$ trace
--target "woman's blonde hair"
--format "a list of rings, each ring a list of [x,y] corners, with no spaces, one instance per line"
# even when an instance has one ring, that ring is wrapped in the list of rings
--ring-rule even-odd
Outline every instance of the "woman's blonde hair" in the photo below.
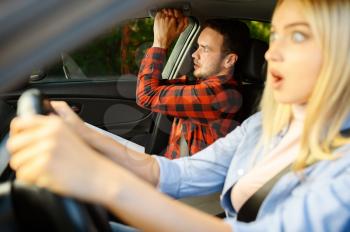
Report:
[[[323,56],[322,65],[317,82],[308,101],[307,106],[304,126],[301,138],[301,148],[293,166],[294,170],[300,170],[320,160],[333,159],[332,151],[336,148],[350,142],[348,138],[343,137],[340,133],[340,129],[343,123],[350,112],[350,31],[348,24],[350,20],[350,0],[298,0],[314,34],[321,47]],[[260,143],[264,147],[270,143],[273,137],[277,135],[280,131],[290,123],[292,116],[291,105],[278,103],[273,97],[269,79],[267,81],[266,86],[260,106],[261,106],[263,121],[263,133]],[[277,9],[284,0],[278,0],[276,7]]]

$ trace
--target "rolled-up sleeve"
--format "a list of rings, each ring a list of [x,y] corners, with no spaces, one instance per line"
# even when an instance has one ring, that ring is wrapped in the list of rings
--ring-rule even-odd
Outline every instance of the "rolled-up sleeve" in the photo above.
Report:
[[[233,134],[229,135],[224,138],[218,140],[210,146],[199,152],[195,156],[180,158],[181,159],[172,160],[162,157],[157,157],[155,156],[159,164],[160,172],[159,189],[163,192],[173,197],[178,198],[189,196],[197,196],[210,194],[221,190],[225,180],[227,171],[234,153],[231,149],[232,145],[227,143],[232,139]]]
[[[162,157],[156,157],[159,164],[160,170],[159,190],[175,198],[180,198],[188,196],[194,196],[205,195],[220,191],[224,183],[228,167],[230,163],[230,159],[229,155],[220,154],[216,149],[220,146],[211,146],[199,152],[196,156],[188,157],[172,160]]]
[[[223,187],[227,174],[228,169],[239,145],[242,141],[245,135],[250,121],[259,120],[259,117],[252,117],[250,120],[246,120],[243,124],[224,137],[219,139],[211,145],[199,152],[194,156],[181,158],[174,160],[169,160],[163,157],[154,156],[158,162],[160,169],[160,178],[158,186],[159,190],[175,198],[180,198],[190,196],[196,196],[205,195],[216,192],[221,191]]]

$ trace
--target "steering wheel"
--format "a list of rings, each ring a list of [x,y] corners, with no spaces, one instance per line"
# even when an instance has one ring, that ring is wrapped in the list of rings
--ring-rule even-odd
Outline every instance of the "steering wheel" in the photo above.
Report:
[[[66,197],[62,197],[47,190],[31,185],[25,184],[15,180],[10,180],[0,185],[0,221],[0,231],[29,231],[89,231],[87,232],[99,231],[110,232],[111,230],[108,221],[108,213],[100,206],[90,204]],[[17,115],[21,116],[31,114],[47,114],[52,112],[49,101],[43,97],[39,90],[35,89],[31,89],[24,92],[18,100],[17,111]],[[9,161],[6,157],[1,160],[3,166]],[[4,142],[1,145],[0,150],[5,151]]]

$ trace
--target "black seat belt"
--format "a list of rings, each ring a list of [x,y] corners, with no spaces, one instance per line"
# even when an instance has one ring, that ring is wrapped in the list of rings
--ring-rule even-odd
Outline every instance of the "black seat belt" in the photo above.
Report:
[[[239,211],[237,215],[237,219],[240,221],[247,222],[251,222],[255,220],[258,213],[260,207],[263,201],[271,190],[272,188],[279,179],[285,174],[289,171],[290,171],[291,165],[288,165],[287,167],[282,170],[276,175],[261,187],[259,188],[257,192],[250,197],[243,205]],[[350,128],[346,128],[340,132],[341,134],[342,135],[347,137],[350,136]]]
[[[349,137],[350,135],[350,128],[346,128],[348,129],[345,129],[340,132],[342,136]]]
[[[276,175],[256,191],[243,205],[240,209],[237,215],[237,217],[238,221],[249,222],[251,222],[255,220],[260,207],[263,201],[271,190],[272,188],[279,179],[285,174],[290,171],[291,165],[288,165],[287,167],[282,170]]]
[[[237,217],[238,221],[246,222],[250,222],[255,221],[256,217],[258,214],[259,208],[269,192],[270,192],[272,188],[280,178],[290,170],[291,165],[289,165],[281,171],[271,179],[265,184],[256,191],[253,196],[252,196],[246,201],[238,212]],[[341,135],[346,136],[350,136],[350,128],[340,131]]]

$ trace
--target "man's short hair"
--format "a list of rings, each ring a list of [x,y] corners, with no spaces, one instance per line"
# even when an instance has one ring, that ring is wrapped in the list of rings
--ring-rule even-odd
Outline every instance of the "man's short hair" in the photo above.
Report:
[[[222,51],[225,55],[229,53],[235,53],[240,58],[244,57],[248,50],[250,41],[250,34],[248,26],[243,22],[233,19],[209,19],[204,23],[204,28],[208,27],[216,31],[222,35],[224,40],[223,42]]]

